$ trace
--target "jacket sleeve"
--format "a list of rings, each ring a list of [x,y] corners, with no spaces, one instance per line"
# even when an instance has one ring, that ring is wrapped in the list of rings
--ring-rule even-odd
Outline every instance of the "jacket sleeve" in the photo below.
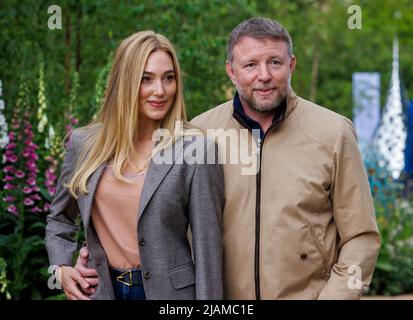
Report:
[[[196,279],[195,288],[197,300],[202,300],[209,299],[218,300],[223,299],[222,268],[222,235],[221,230],[222,214],[224,202],[224,179],[221,165],[217,162],[216,143],[209,141],[206,148],[208,154],[213,154],[215,151],[215,160],[214,164],[207,164],[206,159],[204,159],[205,164],[198,164],[193,175],[191,184],[189,204],[189,220],[192,233],[192,247],[195,264],[195,275]]]
[[[72,265],[73,254],[77,249],[77,244],[75,237],[78,227],[75,222],[78,211],[77,202],[64,185],[69,182],[74,172],[76,162],[75,141],[75,131],[70,137],[67,151],[61,168],[61,172],[58,181],[55,195],[50,207],[50,212],[47,218],[46,232],[45,241],[50,265]]]
[[[318,299],[359,299],[362,293],[363,286],[368,286],[371,281],[381,242],[374,211],[373,203],[368,180],[358,147],[355,132],[351,122],[345,118],[340,135],[335,142],[333,157],[334,164],[331,192],[331,197],[333,205],[333,216],[339,233],[338,260],[332,267],[329,280],[319,295]]]

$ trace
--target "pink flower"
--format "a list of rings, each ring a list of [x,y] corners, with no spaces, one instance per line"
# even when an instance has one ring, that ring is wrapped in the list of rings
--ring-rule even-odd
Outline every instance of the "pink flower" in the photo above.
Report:
[[[9,202],[10,203],[15,201],[15,197],[11,196],[7,195],[9,196],[7,196],[2,199],[6,202]]]
[[[14,177],[12,176],[6,175],[3,180],[6,181],[13,181],[14,179]]]
[[[18,178],[22,178],[26,175],[25,174],[22,170],[18,170],[15,174],[16,177]]]
[[[25,198],[24,203],[25,206],[30,206],[34,204],[34,201],[30,198]]]
[[[32,195],[29,197],[33,200],[41,200],[41,196],[40,198],[39,193],[38,195],[37,193]]]
[[[4,167],[3,170],[5,173],[14,173],[16,169],[12,166],[10,165],[8,165]]]
[[[3,188],[3,189],[8,190],[14,189],[15,188],[12,184],[8,183],[6,183]]]
[[[10,140],[14,140],[15,138],[15,133],[13,132],[9,132],[8,136]]]
[[[32,191],[39,192],[40,190],[41,189],[37,186],[32,186],[31,190],[32,188]]]
[[[6,150],[13,149],[17,146],[16,143],[9,143],[6,148]]]
[[[36,180],[34,178],[30,178],[26,180],[27,184],[28,184],[32,186],[34,186],[36,184]]]
[[[32,192],[32,189],[29,187],[25,186],[23,189],[23,193],[26,194],[28,194]]]
[[[29,159],[36,160],[38,160],[38,155],[35,153],[33,152],[29,154]]]
[[[17,209],[15,205],[9,205],[7,209],[7,211],[15,215],[17,214]]]
[[[44,208],[43,206],[43,211],[47,212],[48,210],[49,212],[50,204],[51,203],[45,203]]]
[[[6,161],[13,163],[16,163],[18,160],[17,156],[13,155],[9,156],[6,155]]]
[[[40,208],[36,206],[36,207],[31,208],[29,211],[34,213],[41,212],[41,209]]]
[[[29,161],[26,161],[26,166],[30,169],[34,169],[36,168],[36,164],[35,161],[31,160],[27,160]]]
[[[45,182],[45,186],[49,187],[54,185],[54,181],[52,180],[46,180]]]
[[[22,153],[23,157],[26,157],[27,158],[30,154],[31,153],[30,150],[31,149],[25,148]]]
[[[54,195],[56,191],[56,187],[49,187],[48,189],[49,195],[53,196]]]

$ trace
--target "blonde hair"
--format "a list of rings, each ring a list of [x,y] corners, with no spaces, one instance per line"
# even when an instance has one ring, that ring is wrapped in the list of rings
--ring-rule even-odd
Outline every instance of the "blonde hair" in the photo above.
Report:
[[[147,59],[152,52],[161,50],[169,54],[173,63],[176,81],[176,93],[172,106],[160,123],[160,127],[165,129],[173,135],[169,138],[161,140],[155,149],[159,150],[173,144],[181,135],[201,134],[198,130],[187,122],[184,100],[182,74],[174,47],[166,37],[153,31],[144,31],[135,33],[123,40],[116,52],[113,65],[110,73],[103,103],[96,119],[82,129],[93,132],[86,139],[77,162],[74,174],[67,186],[72,195],[77,199],[77,193],[88,193],[87,182],[90,176],[103,164],[111,160],[115,177],[121,181],[130,182],[122,173],[126,167],[134,147],[133,142],[138,132],[139,104],[139,94],[142,77]],[[176,121],[182,121],[184,130],[179,130]]]

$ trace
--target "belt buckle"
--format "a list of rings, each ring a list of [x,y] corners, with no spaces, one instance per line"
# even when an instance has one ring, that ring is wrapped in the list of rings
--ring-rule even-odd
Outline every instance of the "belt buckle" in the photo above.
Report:
[[[132,284],[132,271],[130,270],[128,270],[126,271],[120,275],[116,277],[116,280],[119,282],[128,286],[132,286],[133,282]],[[122,280],[123,278],[126,274],[129,274],[129,279],[130,283],[128,282],[126,282]]]

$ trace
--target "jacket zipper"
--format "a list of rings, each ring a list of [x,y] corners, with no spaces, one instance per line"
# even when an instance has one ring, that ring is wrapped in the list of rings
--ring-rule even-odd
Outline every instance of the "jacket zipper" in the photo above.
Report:
[[[257,140],[258,145],[259,157],[259,169],[256,176],[256,214],[255,221],[256,219],[255,250],[255,286],[256,300],[261,300],[260,289],[260,231],[260,214],[261,192],[261,170],[262,148],[261,149],[262,142],[260,137]],[[265,139],[265,134],[264,137]]]
[[[261,300],[260,275],[260,219],[261,197],[261,168],[262,150],[262,146],[267,135],[273,128],[277,127],[280,122],[277,122],[269,127],[267,131],[264,135],[262,141],[260,137],[256,139],[257,144],[259,153],[259,169],[256,176],[256,200],[255,221],[256,225],[255,230],[255,243],[254,266],[255,288],[256,300]],[[254,139],[255,138],[250,127],[235,113],[233,115],[239,123],[250,131]]]
[[[260,233],[260,213],[261,191],[261,168],[262,148],[261,148],[263,141],[259,136],[256,140],[252,133],[252,129],[236,114],[232,116],[234,116],[240,124],[249,130],[252,136],[257,143],[259,159],[259,169],[256,175],[256,199],[255,222],[255,239],[254,262],[254,270],[255,290],[256,300],[261,300],[260,287]]]

